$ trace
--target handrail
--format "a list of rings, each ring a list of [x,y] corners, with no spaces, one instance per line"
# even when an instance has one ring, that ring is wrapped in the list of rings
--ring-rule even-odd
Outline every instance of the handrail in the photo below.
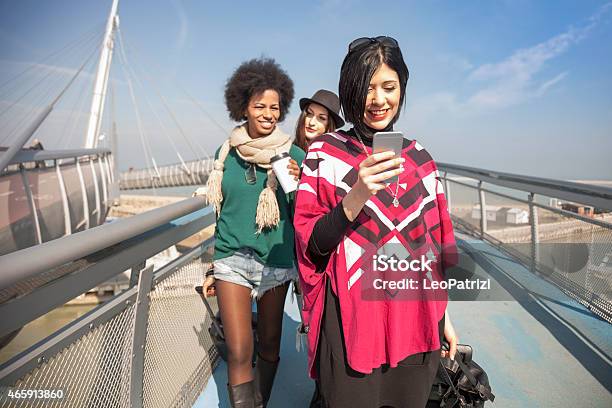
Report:
[[[161,226],[179,217],[188,215],[204,207],[204,197],[194,197],[163,207],[156,209],[119,221],[99,226],[94,228],[5,255],[0,257],[0,290],[7,288],[21,281],[38,275],[53,268],[86,256]]]
[[[49,150],[31,150],[23,149],[14,155],[9,164],[18,164],[27,162],[31,162],[62,159],[89,156],[97,156],[111,153],[110,148],[95,148],[91,149],[71,149]]]
[[[158,172],[152,173],[148,168],[140,169],[134,169],[121,173],[120,178],[120,190],[127,190],[159,188],[194,185],[205,185],[209,174],[212,168],[213,159],[205,159],[158,166]]]
[[[516,202],[541,208],[558,214],[566,217],[570,217],[590,224],[605,228],[612,228],[611,223],[594,218],[592,218],[566,210],[539,203],[534,201],[530,202],[526,199],[517,198],[510,195],[498,192],[482,187],[479,189],[486,193],[511,200]],[[476,186],[446,177],[445,179],[454,184],[460,185],[464,187],[476,190],[479,190],[478,186]]]
[[[454,223],[467,233],[489,242],[519,258],[529,266],[531,270],[557,286],[566,293],[584,304],[594,313],[607,321],[612,323],[612,314],[609,300],[603,295],[609,286],[610,276],[608,272],[592,272],[594,266],[591,262],[609,255],[608,250],[599,250],[596,244],[601,240],[609,239],[612,233],[612,223],[608,222],[609,215],[597,219],[537,202],[535,198],[536,194],[591,206],[604,211],[612,209],[612,188],[572,182],[512,174],[443,163],[437,163],[441,173],[440,178],[444,181],[449,210]],[[538,208],[553,212],[561,216],[561,221],[568,218],[578,222],[566,225],[558,224],[559,233],[571,236],[590,232],[590,244],[587,244],[589,263],[581,274],[565,274],[556,270],[554,264],[541,256],[540,240],[547,240],[545,229],[550,233],[551,229],[559,221],[547,222],[538,213]],[[485,193],[522,203],[527,206],[529,215],[528,225],[530,231],[520,230],[521,237],[505,236],[506,231],[514,231],[504,219],[493,229],[488,229],[487,201]],[[451,183],[476,190],[479,216],[467,215],[473,222],[466,222],[458,214],[452,204]],[[483,183],[505,187],[516,191],[528,193],[526,199],[515,197],[485,188]],[[530,255],[515,251],[511,245],[514,239],[519,239],[530,245]],[[478,182],[474,185],[453,179],[454,175],[464,176]],[[568,263],[574,255],[569,250],[565,255]]]
[[[439,171],[465,176],[489,183],[530,193],[539,194],[595,207],[599,209],[612,211],[612,188],[559,180],[514,174],[458,165],[446,163],[437,163]]]

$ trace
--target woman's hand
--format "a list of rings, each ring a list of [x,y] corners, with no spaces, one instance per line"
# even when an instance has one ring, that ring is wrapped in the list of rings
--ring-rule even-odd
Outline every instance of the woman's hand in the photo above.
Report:
[[[216,296],[216,292],[214,284],[215,284],[215,280],[214,276],[209,276],[205,278],[205,279],[202,286],[202,293],[205,297],[209,297]]]
[[[357,181],[353,187],[342,201],[345,213],[350,221],[353,221],[357,216],[369,198],[377,192],[386,188],[385,180],[398,175],[403,171],[402,164],[406,160],[403,158],[394,158],[395,155],[393,151],[386,151],[373,154],[360,163],[358,171],[358,177]]]
[[[290,159],[287,167],[289,170],[289,174],[294,176],[295,180],[299,180],[300,174],[300,168],[297,163],[294,159]]]
[[[376,153],[368,157],[360,163],[357,182],[353,188],[357,188],[360,192],[367,192],[370,196],[376,194],[377,191],[385,189],[387,185],[383,182],[391,177],[398,176],[404,170],[400,167],[405,160],[404,158],[394,158],[395,155],[393,151],[387,151]]]
[[[447,311],[445,313],[444,337],[449,344],[449,351],[441,350],[441,357],[445,358],[445,357],[449,356],[451,360],[454,360],[455,355],[457,350],[458,338],[455,331]]]

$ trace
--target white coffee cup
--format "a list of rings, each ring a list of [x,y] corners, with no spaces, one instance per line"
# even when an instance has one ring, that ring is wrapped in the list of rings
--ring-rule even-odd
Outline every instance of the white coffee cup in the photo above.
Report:
[[[285,193],[289,193],[295,191],[298,185],[298,181],[289,173],[289,169],[287,167],[291,158],[289,153],[285,152],[273,156],[270,160],[272,167],[277,179],[280,183]]]

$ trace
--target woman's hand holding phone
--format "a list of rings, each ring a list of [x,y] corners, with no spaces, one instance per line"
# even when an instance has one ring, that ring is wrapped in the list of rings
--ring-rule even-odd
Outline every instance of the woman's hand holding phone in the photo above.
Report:
[[[394,152],[395,157],[401,157],[404,140],[402,132],[396,132],[393,131],[389,132],[378,132],[374,134],[373,139],[373,152],[376,153],[386,151],[390,151]],[[388,183],[394,183],[398,181],[399,177],[394,175],[392,178],[385,180],[387,184]]]
[[[396,157],[394,151],[384,151],[382,152],[373,154],[360,163],[357,184],[353,187],[364,193],[367,191],[368,197],[377,193],[377,191],[385,189],[387,185],[385,181],[390,178],[398,176],[402,171],[401,166],[405,159],[400,157]]]
[[[357,182],[342,201],[345,213],[348,219],[353,221],[371,196],[386,188],[385,180],[399,175],[402,171],[401,165],[406,160],[403,158],[396,158],[394,151],[383,151],[385,152],[375,153],[368,157],[360,163]]]

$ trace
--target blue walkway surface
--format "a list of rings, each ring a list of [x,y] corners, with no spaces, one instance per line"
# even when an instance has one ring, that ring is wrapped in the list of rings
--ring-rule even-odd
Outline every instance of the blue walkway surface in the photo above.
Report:
[[[281,358],[271,398],[268,405],[269,408],[282,407],[308,407],[314,388],[314,383],[307,377],[307,358],[305,350],[298,352],[296,346],[296,332],[300,319],[297,303],[292,295],[288,295],[285,304],[285,311],[283,321],[283,331],[281,343]],[[227,381],[227,364],[221,360],[206,388],[194,405],[194,407],[202,408],[217,407],[230,408],[226,387]]]
[[[460,258],[460,268],[469,269],[481,278],[492,278],[491,290],[481,292],[477,298],[494,300],[449,301],[449,312],[462,343],[470,344],[474,349],[474,359],[487,371],[496,398],[495,403],[486,406],[508,407],[612,407],[612,325],[595,316],[583,306],[568,297],[555,287],[532,273],[516,261],[489,245],[459,234],[460,247],[465,252]],[[298,305],[289,296],[286,301],[281,352],[281,361],[269,408],[308,407],[314,384],[306,377],[306,351],[296,352],[295,331],[299,322]],[[221,362],[194,407],[229,407],[226,390],[227,376],[225,363]]]

